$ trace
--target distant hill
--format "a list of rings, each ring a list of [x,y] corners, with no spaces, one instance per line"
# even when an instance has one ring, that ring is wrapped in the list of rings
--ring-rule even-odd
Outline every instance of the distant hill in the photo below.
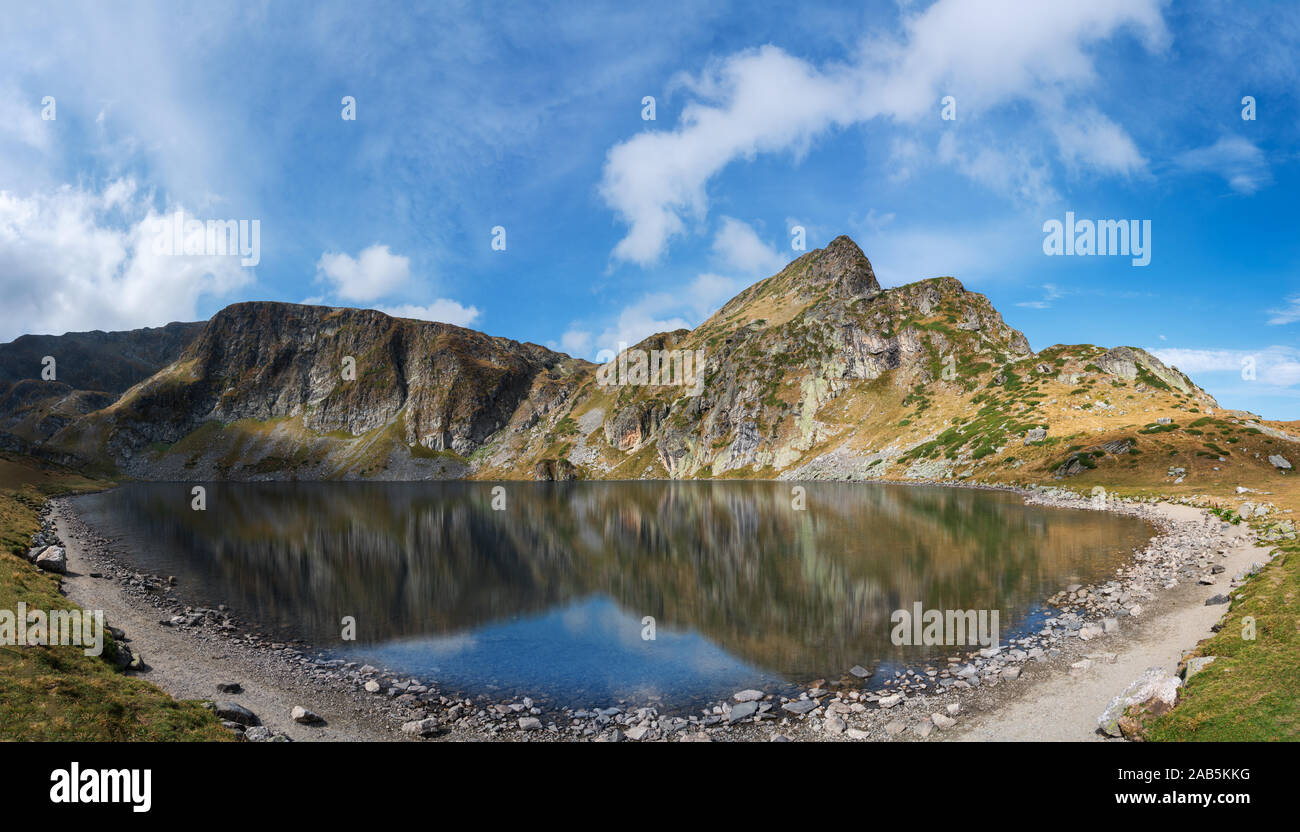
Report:
[[[169,365],[205,326],[204,321],[117,332],[90,331],[53,335],[24,335],[0,346],[0,433],[17,438],[18,444],[43,441],[75,418],[108,405],[130,387]],[[46,356],[55,357],[54,380],[45,380],[42,375]]]

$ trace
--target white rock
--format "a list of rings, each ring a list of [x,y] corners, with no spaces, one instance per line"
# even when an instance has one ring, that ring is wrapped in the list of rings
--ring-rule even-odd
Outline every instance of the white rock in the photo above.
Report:
[[[66,573],[66,553],[62,546],[50,546],[40,553],[35,560],[35,565],[42,570],[62,574]]]
[[[436,734],[440,725],[439,719],[432,717],[428,718],[404,723],[401,727],[402,732],[408,734],[426,737]]]
[[[1162,712],[1174,706],[1183,680],[1167,674],[1159,667],[1150,667],[1123,692],[1113,699],[1098,720],[1099,729],[1108,736],[1117,737],[1122,735],[1118,723],[1129,706],[1154,703],[1153,712]]]

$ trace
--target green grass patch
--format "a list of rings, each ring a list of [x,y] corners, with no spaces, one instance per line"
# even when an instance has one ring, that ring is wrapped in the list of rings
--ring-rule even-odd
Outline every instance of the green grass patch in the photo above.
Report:
[[[116,654],[116,647],[106,633],[105,657],[86,656],[80,647],[0,646],[0,741],[232,741],[234,735],[222,728],[216,717],[197,703],[177,701],[149,682],[125,676],[105,659]],[[18,602],[25,602],[29,610],[71,610],[79,608],[58,592],[58,578],[35,569],[21,556],[39,525],[39,508],[49,495],[104,486],[67,473],[52,473],[11,459],[0,465],[0,609],[16,610]],[[22,467],[44,476],[23,477]]]
[[[1282,553],[1237,591],[1219,632],[1199,645],[1195,655],[1218,658],[1188,682],[1179,705],[1166,715],[1147,721],[1147,738],[1157,741],[1212,741],[1225,742],[1300,741],[1300,696],[1296,696],[1296,672],[1300,665],[1300,630],[1295,613],[1300,591],[1300,543],[1283,540]],[[1252,623],[1254,638],[1248,638]]]

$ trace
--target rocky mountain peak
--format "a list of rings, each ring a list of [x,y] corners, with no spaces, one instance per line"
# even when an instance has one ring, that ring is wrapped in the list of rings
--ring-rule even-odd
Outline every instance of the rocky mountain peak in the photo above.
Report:
[[[806,265],[805,280],[815,287],[829,286],[833,288],[833,294],[842,299],[848,299],[866,296],[882,290],[869,261],[858,245],[848,235],[840,235],[824,248],[812,251],[795,261],[792,266]]]

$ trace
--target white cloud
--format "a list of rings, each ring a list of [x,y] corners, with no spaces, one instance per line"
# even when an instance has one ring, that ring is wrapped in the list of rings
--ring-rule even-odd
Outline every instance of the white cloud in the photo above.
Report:
[[[1290,346],[1275,345],[1258,350],[1200,349],[1174,348],[1149,350],[1161,360],[1192,376],[1198,373],[1227,372],[1235,374],[1239,377],[1245,367],[1253,366],[1255,377],[1254,381],[1273,387],[1290,387],[1300,382],[1300,350]]]
[[[865,42],[859,62],[818,67],[772,46],[741,52],[711,64],[697,77],[684,77],[677,84],[693,94],[675,130],[644,132],[614,146],[608,153],[599,193],[629,228],[626,236],[614,247],[613,258],[648,265],[660,258],[672,237],[685,232],[687,220],[701,220],[707,213],[706,183],[729,164],[761,154],[791,150],[797,157],[832,128],[858,124],[880,116],[910,123],[933,111],[941,95],[952,94],[968,113],[1022,100],[1060,112],[1063,98],[1094,81],[1094,65],[1084,48],[1128,26],[1136,31],[1150,50],[1162,48],[1167,38],[1160,12],[1161,0],[1101,0],[1081,4],[1012,0],[976,4],[959,0],[942,0],[903,20],[904,37]],[[1056,140],[1068,163],[1098,167],[1104,172],[1131,171],[1141,159],[1121,128],[1098,114],[1090,113],[1056,128]],[[952,157],[985,178],[1002,158]]]
[[[870,216],[857,224],[855,238],[860,241],[882,286],[891,287],[939,276],[954,276],[969,287],[983,282],[1002,280],[1030,262],[1041,258],[1040,237],[1037,225],[1018,216],[1005,220],[983,222],[973,226],[934,225],[898,227],[896,223],[874,222]]]
[[[1052,302],[1063,297],[1068,293],[1060,289],[1057,285],[1050,283],[1046,283],[1040,287],[1044,290],[1044,294],[1041,300],[1020,302],[1015,305],[1022,307],[1038,309],[1051,308]]]
[[[253,282],[253,271],[240,267],[239,256],[170,256],[154,254],[155,224],[164,217],[155,213],[130,179],[111,182],[99,190],[68,185],[23,196],[0,190],[0,282],[6,306],[0,338],[7,340],[24,333],[54,333],[93,329],[127,329],[198,318],[197,305],[202,296],[224,296]]]
[[[1266,322],[1271,325],[1284,325],[1300,321],[1300,295],[1294,295],[1286,299],[1287,306],[1281,309],[1270,310],[1271,317]]]
[[[11,85],[0,86],[0,137],[13,141],[32,149],[44,152],[51,148],[51,136],[58,122],[43,120],[40,115],[41,107],[39,99],[31,101],[31,96],[25,96]]]
[[[1222,177],[1234,191],[1244,194],[1252,194],[1272,182],[1272,175],[1264,151],[1248,140],[1240,137],[1225,136],[1208,146],[1187,151],[1175,157],[1175,164],[1183,170],[1214,173]]]
[[[376,306],[378,310],[395,317],[408,318],[445,323],[467,327],[481,316],[480,310],[473,306],[464,306],[456,301],[444,298],[439,298],[424,306],[409,304],[390,306]]]
[[[1046,121],[1052,131],[1062,158],[1069,165],[1094,169],[1101,172],[1122,175],[1138,174],[1146,171],[1146,162],[1132,139],[1122,128],[1107,117],[1094,109],[1087,109],[1076,115],[1061,114]]]
[[[409,294],[412,287],[410,258],[392,253],[388,245],[374,244],[363,250],[355,258],[345,253],[323,253],[317,264],[317,281],[329,284],[334,295],[343,300],[365,303],[392,316],[453,324],[468,327],[480,318],[481,310],[474,306],[467,306],[448,298],[438,298],[427,304],[402,303],[374,304],[378,299]]]
[[[740,53],[710,67],[699,78],[680,78],[678,82],[700,98],[684,107],[679,128],[672,132],[645,132],[612,147],[608,154],[599,193],[630,226],[628,234],[615,248],[614,257],[648,265],[660,256],[669,238],[684,231],[683,214],[702,218],[706,211],[705,182],[735,158],[806,146],[830,125],[856,120],[842,105],[855,99],[853,79],[847,72],[823,72],[771,45]]]
[[[770,275],[780,271],[786,264],[788,260],[772,247],[762,241],[753,227],[742,221],[724,215],[712,245],[713,251],[720,260],[720,265],[727,270],[748,274]]]
[[[573,324],[560,338],[560,348],[565,352],[582,357],[593,358],[602,350],[618,351],[620,345],[631,346],[653,334],[680,329],[690,329],[700,324],[744,286],[742,281],[711,273],[702,273],[685,286],[672,291],[661,291],[649,293],[620,310],[615,320],[596,334],[592,328]]]
[[[593,335],[590,331],[574,328],[565,332],[557,346],[562,351],[571,355],[586,355],[590,349],[593,339]]]
[[[345,253],[323,253],[317,264],[318,279],[330,284],[337,295],[344,300],[367,302],[387,296],[406,287],[410,279],[410,261],[408,257],[392,254],[388,246],[376,244],[364,249],[356,259]]]
[[[995,142],[981,143],[973,154],[959,148],[955,134],[946,132],[939,140],[936,153],[938,161],[951,165],[968,178],[1001,195],[1023,202],[1039,205],[1057,201],[1060,197],[1050,183],[1051,174],[1045,163],[1035,160],[1025,148],[1000,149]]]

